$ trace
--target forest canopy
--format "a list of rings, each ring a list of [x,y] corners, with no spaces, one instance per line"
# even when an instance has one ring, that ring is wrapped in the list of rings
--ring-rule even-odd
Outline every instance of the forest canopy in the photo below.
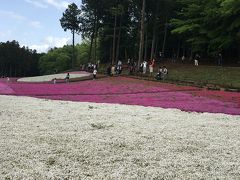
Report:
[[[203,59],[207,62],[211,62],[220,52],[223,56],[226,63],[234,63],[239,62],[240,52],[240,1],[234,0],[161,0],[84,0],[78,4],[71,3],[63,13],[62,17],[59,17],[59,21],[64,31],[70,30],[73,36],[73,45],[68,45],[61,48],[54,48],[50,50],[45,54],[39,54],[34,50],[29,49],[26,47],[20,47],[17,41],[8,42],[0,44],[0,70],[1,75],[12,76],[29,76],[39,74],[45,74],[63,71],[73,68],[77,68],[82,64],[90,62],[93,63],[99,62],[107,64],[113,64],[120,60],[126,62],[129,58],[139,62],[144,60],[148,60],[154,58],[158,60],[160,57],[170,58],[174,57],[179,58],[183,55],[189,59],[193,58],[195,54],[200,54]],[[75,46],[74,41],[74,33],[81,34],[82,39],[82,43]]]

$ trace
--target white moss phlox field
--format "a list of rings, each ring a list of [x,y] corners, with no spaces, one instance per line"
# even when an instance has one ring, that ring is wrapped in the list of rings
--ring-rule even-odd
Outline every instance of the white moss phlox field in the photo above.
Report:
[[[45,75],[41,76],[29,77],[21,78],[16,81],[20,82],[48,82],[53,80],[54,78],[59,79],[65,79],[67,74],[68,73],[60,73],[62,74],[57,74]],[[84,73],[80,74],[76,73],[70,73],[70,79],[75,78],[79,78],[89,76],[89,73]]]
[[[221,114],[199,113],[193,113],[183,112],[179,110],[137,106],[109,104],[104,104],[58,101],[46,100],[27,97],[0,96],[0,179],[218,179],[240,179],[240,116],[234,116]]]

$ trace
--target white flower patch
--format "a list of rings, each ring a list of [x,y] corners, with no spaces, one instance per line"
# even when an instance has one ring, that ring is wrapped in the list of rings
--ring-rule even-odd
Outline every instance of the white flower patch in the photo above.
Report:
[[[234,116],[221,114],[199,113],[189,113],[174,109],[166,109],[150,107],[123,105],[74,102],[46,100],[27,97],[0,96],[0,179],[240,179],[240,116]]]
[[[20,82],[48,82],[53,80],[54,78],[59,79],[65,79],[67,74],[68,73],[63,73],[59,74],[54,74],[41,76],[31,77],[21,78],[16,81]],[[72,75],[70,72],[70,79],[77,78],[79,78],[89,76],[89,73],[79,74],[73,73]]]

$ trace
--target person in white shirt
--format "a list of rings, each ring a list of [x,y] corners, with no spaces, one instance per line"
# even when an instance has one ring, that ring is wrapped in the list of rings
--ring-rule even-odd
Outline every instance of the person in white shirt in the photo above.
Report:
[[[146,74],[147,68],[147,62],[145,61],[144,60],[142,64],[143,70],[143,74]]]
[[[194,65],[197,66],[199,65],[200,56],[201,55],[197,54],[196,53],[194,61]]]
[[[121,74],[122,70],[122,61],[120,59],[117,64],[117,68],[118,74]]]
[[[93,72],[93,79],[96,79],[97,71],[97,69],[94,69]]]
[[[181,59],[181,60],[184,65],[185,60],[185,56],[183,55]]]

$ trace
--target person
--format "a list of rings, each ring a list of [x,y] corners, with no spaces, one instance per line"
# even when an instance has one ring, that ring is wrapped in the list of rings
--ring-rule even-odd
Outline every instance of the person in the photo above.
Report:
[[[107,75],[110,76],[111,76],[111,66],[110,64],[107,68]]]
[[[127,62],[128,66],[130,66],[130,62],[131,62],[129,57]]]
[[[53,80],[53,84],[56,84],[57,79],[55,77]]]
[[[155,59],[152,59],[149,64],[150,77],[151,75],[152,77],[154,67]]]
[[[168,70],[166,66],[163,66],[161,79],[165,79],[168,73]]]
[[[85,69],[85,64],[82,64],[81,69],[83,72]]]
[[[139,70],[138,69],[139,73],[143,73],[143,63],[140,63]]]
[[[114,76],[116,72],[116,69],[114,65],[112,65],[111,70],[111,75]]]
[[[199,54],[197,54],[195,55],[194,64],[196,66],[200,65],[199,64],[200,57]]]
[[[87,65],[87,70],[89,73],[91,69],[91,65],[90,61]]]
[[[218,55],[218,65],[221,66],[222,66],[222,54],[220,52]]]
[[[97,69],[97,65],[96,64],[92,64],[92,69],[94,69],[92,70]]]
[[[143,74],[146,74],[147,68],[147,62],[144,60],[142,64],[143,72]]]
[[[94,69],[93,72],[93,79],[96,79],[97,71],[97,69]]]
[[[97,71],[100,65],[100,60],[98,60],[97,63]]]
[[[177,54],[173,53],[172,60],[173,63],[177,62],[176,61],[176,55]]]
[[[158,80],[161,80],[162,76],[162,72],[163,70],[161,66],[159,66],[158,71],[158,72],[155,78]]]
[[[130,61],[129,74],[132,75],[133,75],[133,74],[135,71],[136,64],[134,60],[133,59]]]
[[[117,64],[117,70],[118,74],[121,74],[122,70],[122,61],[120,59]]]
[[[181,60],[184,65],[185,59],[185,55],[183,55],[181,59]]]
[[[66,83],[69,83],[70,75],[68,72],[65,79]]]
[[[162,62],[163,62],[164,58],[164,53],[163,52],[159,52],[159,59],[160,57],[159,61]]]

